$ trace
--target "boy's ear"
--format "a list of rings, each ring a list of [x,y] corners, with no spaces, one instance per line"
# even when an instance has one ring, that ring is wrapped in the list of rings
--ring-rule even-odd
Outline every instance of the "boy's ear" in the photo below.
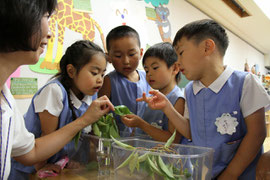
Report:
[[[211,39],[206,39],[204,42],[204,49],[205,55],[208,55],[212,54],[216,47],[215,42]]]
[[[180,66],[178,62],[177,62],[173,64],[173,73],[176,75],[180,70]]]
[[[110,58],[109,53],[106,53],[106,58],[109,63],[112,63],[111,56]]]
[[[66,68],[67,72],[67,73],[72,80],[74,78],[76,74],[76,70],[72,64],[68,64]]]

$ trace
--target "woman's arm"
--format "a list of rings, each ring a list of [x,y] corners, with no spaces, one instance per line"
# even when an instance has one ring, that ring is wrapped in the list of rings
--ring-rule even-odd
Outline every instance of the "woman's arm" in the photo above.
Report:
[[[83,115],[72,122],[61,128],[45,136],[36,139],[34,148],[29,152],[21,156],[14,157],[14,159],[25,165],[32,165],[38,162],[43,161],[47,159],[56,153],[64,147],[79,131],[90,124],[95,122],[102,116],[106,114],[110,111],[114,111],[114,107],[106,96],[103,96],[95,100],[94,100],[87,110]]]

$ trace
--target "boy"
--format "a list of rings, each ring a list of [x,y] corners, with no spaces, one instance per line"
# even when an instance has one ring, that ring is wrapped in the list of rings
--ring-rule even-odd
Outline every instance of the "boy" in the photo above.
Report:
[[[106,43],[108,54],[108,60],[114,67],[116,69],[105,76],[103,85],[98,94],[100,98],[100,96],[107,95],[107,96],[115,106],[120,105],[124,105],[128,107],[131,112],[141,117],[143,115],[145,107],[145,102],[136,102],[137,98],[142,96],[142,92],[148,92],[150,89],[150,87],[146,80],[145,72],[141,70],[137,70],[138,65],[143,53],[143,49],[140,48],[140,42],[139,35],[136,30],[128,26],[118,26],[110,31],[106,38]],[[119,117],[117,115],[117,123],[120,131],[132,131],[128,128],[121,122]]]
[[[264,115],[265,111],[269,108],[270,101],[269,97],[260,83],[252,74],[233,70],[223,65],[223,60],[228,44],[228,38],[224,28],[212,20],[199,20],[186,25],[178,31],[174,39],[173,45],[177,53],[181,72],[185,75],[188,80],[194,80],[186,86],[185,93],[186,99],[185,118],[175,111],[166,98],[158,92],[154,91],[149,92],[154,95],[147,98],[145,95],[137,101],[143,100],[149,103],[149,106],[155,109],[162,109],[180,133],[188,139],[187,144],[210,147],[215,149],[212,178],[231,180],[236,179],[255,179],[255,170],[256,164],[262,152],[262,145],[266,135]]]

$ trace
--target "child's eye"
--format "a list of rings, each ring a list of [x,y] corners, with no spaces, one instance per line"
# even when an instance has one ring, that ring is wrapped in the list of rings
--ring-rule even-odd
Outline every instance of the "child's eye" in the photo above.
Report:
[[[158,67],[153,67],[154,70],[156,70],[160,67],[156,66]]]
[[[179,53],[179,54],[181,57],[184,51],[182,51]]]
[[[95,76],[99,73],[94,72],[92,72],[90,73]]]
[[[128,56],[132,56],[131,57],[135,55],[137,53],[133,53]]]

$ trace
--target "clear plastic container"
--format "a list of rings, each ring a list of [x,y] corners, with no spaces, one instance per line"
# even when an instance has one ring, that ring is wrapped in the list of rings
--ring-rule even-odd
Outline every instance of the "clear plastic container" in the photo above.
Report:
[[[106,179],[106,177],[112,177],[113,173],[113,165],[112,146],[113,140],[111,139],[105,138],[101,138],[97,136],[88,134],[82,134],[80,138],[81,143],[76,153],[72,158],[71,156],[71,160],[76,162],[80,164],[81,167],[84,167],[90,171],[98,171],[99,180],[100,179]],[[145,135],[139,135],[141,136],[136,135],[134,136],[129,133],[127,133],[119,132],[121,137],[117,139],[119,140],[124,139],[135,138],[146,139],[150,139],[150,137]]]
[[[119,146],[115,143],[112,144],[113,148],[114,172],[114,180],[131,180],[155,179],[157,180],[162,179],[166,179],[186,180],[198,180],[211,179],[212,170],[213,156],[214,150],[210,148],[183,145],[179,144],[172,144],[169,151],[168,149],[164,152],[153,152],[154,147],[163,147],[164,143],[155,141],[135,138],[126,139],[120,140],[122,142],[131,145],[136,148],[135,152],[132,150],[128,150],[124,148]],[[143,157],[143,155],[147,154],[147,156],[154,164],[153,166],[150,165],[151,164],[147,158],[145,160],[139,161],[139,157]],[[124,167],[118,167],[125,162],[129,158],[129,160]],[[166,168],[172,172],[170,173],[166,172]],[[158,168],[158,171],[153,167],[154,166]],[[151,148],[152,150],[148,150]]]

